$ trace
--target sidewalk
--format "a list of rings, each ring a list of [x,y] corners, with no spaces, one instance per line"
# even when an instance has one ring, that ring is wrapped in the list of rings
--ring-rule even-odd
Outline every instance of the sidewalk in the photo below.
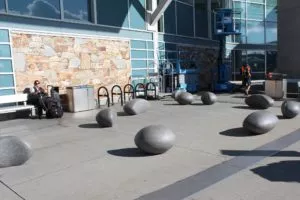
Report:
[[[288,120],[281,119],[275,129],[264,135],[250,136],[241,128],[244,118],[254,111],[237,105],[243,102],[243,98],[235,98],[235,95],[219,95],[219,101],[211,106],[203,106],[198,99],[193,105],[181,106],[172,100],[151,101],[151,109],[146,113],[136,116],[124,116],[121,107],[117,105],[113,107],[119,114],[116,128],[98,128],[95,120],[95,116],[99,110],[76,113],[66,113],[62,119],[43,120],[20,119],[0,122],[0,135],[16,135],[31,144],[34,152],[33,157],[23,166],[0,169],[0,180],[17,193],[19,197],[0,182],[0,200],[7,200],[23,199],[30,200],[126,200],[139,199],[168,200],[185,199],[210,200],[248,200],[263,199],[267,200],[298,199],[300,195],[299,188],[300,177],[299,173],[300,163],[299,151],[300,147],[299,117]],[[175,146],[169,151],[164,154],[155,156],[146,156],[138,152],[134,143],[134,136],[142,128],[151,124],[163,124],[171,129],[177,136]],[[278,106],[267,109],[280,117],[281,112]]]

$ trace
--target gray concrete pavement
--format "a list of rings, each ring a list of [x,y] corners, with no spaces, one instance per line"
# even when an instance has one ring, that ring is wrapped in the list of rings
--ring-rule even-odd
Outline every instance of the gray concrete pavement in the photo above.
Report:
[[[98,110],[76,113],[65,113],[63,119],[43,120],[20,119],[0,122],[0,135],[16,135],[30,143],[34,151],[33,157],[23,166],[0,169],[0,180],[6,184],[26,200],[63,200],[68,199],[77,200],[107,200],[114,199],[127,200],[141,198],[201,172],[208,171],[215,166],[244,154],[266,144],[283,137],[299,128],[299,117],[288,120],[281,119],[275,129],[266,134],[257,136],[249,136],[241,128],[243,120],[247,115],[254,111],[243,106],[243,98],[228,98],[223,101],[222,96],[219,102],[211,106],[203,106],[198,98],[194,105],[180,106],[173,101],[167,99],[160,101],[152,101],[149,112],[136,116],[122,116],[122,108],[117,105],[113,107],[119,114],[117,127],[101,129],[96,126],[95,116]],[[300,180],[298,172],[294,170],[299,180],[292,182],[286,181],[276,182],[268,180],[264,175],[259,175],[250,170],[272,163],[288,160],[295,160],[300,162],[299,156],[295,156],[300,149],[300,142],[296,142],[284,150],[295,154],[287,156],[268,157],[264,156],[258,162],[239,170],[235,173],[218,181],[199,191],[184,195],[186,199],[228,199],[233,200],[244,199],[248,200],[261,199],[296,199],[300,193],[291,191],[299,185]],[[151,124],[164,124],[173,130],[177,137],[175,146],[165,154],[154,156],[145,156],[139,153],[134,144],[134,136],[141,128]],[[0,199],[22,199],[0,184]],[[281,102],[277,106],[267,109],[277,115],[281,115],[279,106]],[[224,170],[234,171],[238,166],[229,164],[224,166]],[[170,199],[167,194],[161,199]],[[293,167],[297,166],[297,162],[292,163]],[[198,183],[203,180],[197,179]]]

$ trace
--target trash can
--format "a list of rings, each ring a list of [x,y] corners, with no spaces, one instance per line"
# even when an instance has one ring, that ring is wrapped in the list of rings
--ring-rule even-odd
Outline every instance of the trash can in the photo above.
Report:
[[[287,89],[287,85],[286,74],[276,73],[268,73],[265,82],[265,94],[275,99],[287,98],[286,97]]]
[[[96,106],[94,98],[94,90],[93,86],[87,85],[81,85],[79,86],[75,86],[67,87],[66,89],[68,101],[68,108],[69,112],[77,112],[90,110],[95,109]]]

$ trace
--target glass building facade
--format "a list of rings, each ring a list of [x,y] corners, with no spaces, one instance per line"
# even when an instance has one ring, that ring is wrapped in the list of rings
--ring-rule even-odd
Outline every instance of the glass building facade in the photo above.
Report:
[[[266,72],[272,71],[276,68],[277,52],[277,0],[173,0],[157,23],[157,30],[149,29],[147,14],[154,10],[148,9],[150,0],[121,0],[117,2],[110,0],[8,0],[0,0],[0,25],[8,28],[12,28],[48,31],[62,31],[66,34],[71,33],[119,38],[125,38],[130,40],[130,55],[132,72],[131,79],[142,79],[149,74],[157,70],[157,63],[168,61],[175,63],[180,57],[182,46],[191,46],[204,49],[218,49],[218,38],[214,33],[214,11],[219,8],[231,8],[235,11],[234,20],[241,20],[241,35],[226,37],[226,45],[225,62],[231,66],[233,80],[239,80],[239,69],[243,63],[249,63],[253,70],[253,79],[263,79]],[[11,68],[10,42],[3,35],[0,44],[0,54],[1,69],[0,93],[12,90],[14,85],[13,70],[7,71]],[[191,56],[199,54],[191,52]],[[160,0],[155,1],[160,4]]]
[[[253,79],[264,79],[266,73],[274,71],[277,66],[277,0],[232,0],[231,8],[236,12],[235,19],[241,20],[241,35],[233,36],[229,36],[225,39],[228,43],[227,58],[233,68],[233,79],[239,79],[239,69],[243,63],[247,63],[252,67],[253,73]]]

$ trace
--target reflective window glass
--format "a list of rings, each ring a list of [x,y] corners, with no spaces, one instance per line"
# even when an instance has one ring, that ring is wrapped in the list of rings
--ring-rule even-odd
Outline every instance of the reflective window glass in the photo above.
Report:
[[[234,13],[234,17],[239,18],[246,18],[246,4],[245,2],[233,1],[233,7],[234,11],[237,11]]]
[[[193,0],[176,0],[178,1],[192,5],[193,5]]]
[[[192,36],[194,35],[193,22],[193,7],[185,4],[179,3],[177,3],[177,34],[182,35],[188,36]]]
[[[115,26],[120,27],[128,27],[128,15],[127,17],[128,11],[128,1],[126,0],[118,1],[118,4],[114,1],[110,0],[98,0],[96,1],[97,13],[97,23],[100,24]]]
[[[265,0],[248,0],[248,2],[259,3],[264,3]]]
[[[273,72],[277,67],[277,51],[268,51],[266,52],[267,56],[267,70],[265,71],[269,72]]]
[[[273,22],[266,22],[266,43],[275,44],[277,44],[277,23]]]
[[[0,12],[5,12],[6,8],[5,7],[5,0],[0,0]]]
[[[130,0],[130,11],[129,9],[130,15],[130,28],[141,29],[146,29],[145,18],[145,14],[146,10],[145,6],[145,0]]]
[[[256,80],[259,79],[264,79],[265,73],[265,51],[263,50],[248,50],[247,53],[247,62],[251,68],[252,72],[252,79]]]
[[[59,19],[61,18],[60,11],[60,0],[8,0],[8,9],[10,13],[17,14],[33,16],[40,17],[50,18]]]
[[[195,33],[197,37],[208,37],[208,19],[207,4],[207,0],[195,0]]]
[[[90,0],[76,0],[76,4],[74,1],[74,0],[63,0],[64,14],[64,18],[67,19],[71,19],[85,21],[91,21],[91,9]]]
[[[266,6],[266,21],[277,21],[277,16],[278,18],[277,14],[278,10],[277,12],[277,7],[275,6]]]
[[[175,23],[176,25],[175,19],[176,21],[175,14],[175,2],[173,1],[169,6],[164,13],[164,32],[167,33],[171,33],[175,34],[176,32],[176,27]]]
[[[264,20],[264,5],[260,4],[247,3],[247,18],[250,19]]]
[[[254,44],[263,44],[265,42],[264,35],[264,22],[262,21],[247,21],[247,43]]]

